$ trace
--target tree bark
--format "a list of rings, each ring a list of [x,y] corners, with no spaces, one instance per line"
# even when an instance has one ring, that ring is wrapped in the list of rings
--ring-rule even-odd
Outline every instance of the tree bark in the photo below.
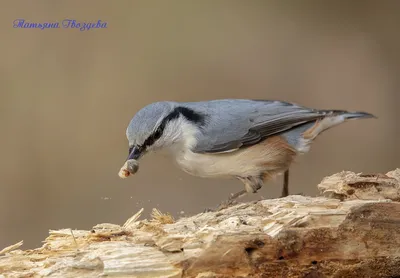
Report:
[[[248,203],[241,203],[217,212],[202,213],[175,221],[171,216],[154,209],[151,220],[139,220],[142,209],[123,225],[99,224],[90,231],[65,229],[50,232],[42,247],[32,250],[19,251],[20,243],[0,251],[0,277],[99,277],[103,276],[126,277],[330,277],[400,277],[400,169],[385,174],[365,175],[345,171],[326,178],[318,186],[322,196],[310,197],[297,195]]]

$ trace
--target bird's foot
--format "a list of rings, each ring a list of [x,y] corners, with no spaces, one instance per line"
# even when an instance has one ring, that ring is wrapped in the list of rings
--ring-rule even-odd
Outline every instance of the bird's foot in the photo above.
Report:
[[[234,194],[233,194],[225,201],[218,205],[220,206],[217,207],[217,211],[219,211],[227,208],[234,205],[238,204],[238,199],[242,197],[248,193],[246,190],[242,190],[238,192]]]
[[[205,208],[203,212],[203,213],[214,212],[217,210],[215,209],[209,208]]]
[[[232,206],[238,204],[238,199],[242,197],[248,193],[246,190],[242,190],[234,194],[230,194],[232,195],[226,200],[222,202],[215,208],[207,208],[202,212],[205,213],[210,212],[214,212],[222,210]]]

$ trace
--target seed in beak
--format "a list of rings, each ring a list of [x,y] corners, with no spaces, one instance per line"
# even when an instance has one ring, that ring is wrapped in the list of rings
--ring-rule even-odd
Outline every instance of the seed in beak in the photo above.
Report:
[[[139,164],[137,160],[131,159],[129,161],[128,159],[120,170],[118,175],[119,175],[120,178],[126,178],[130,176],[132,173],[132,175],[136,173],[137,172],[139,168]]]

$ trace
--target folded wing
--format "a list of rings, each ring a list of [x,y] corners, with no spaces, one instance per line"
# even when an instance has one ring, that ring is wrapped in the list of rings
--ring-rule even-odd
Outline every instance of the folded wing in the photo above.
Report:
[[[193,147],[193,151],[199,153],[213,153],[234,151],[240,148],[253,145],[268,137],[291,129],[302,124],[322,118],[333,111],[321,111],[303,107],[289,103],[277,101],[231,100],[225,100],[218,103],[214,103],[207,107],[209,119],[207,123],[202,129],[202,133],[198,136],[197,145]]]

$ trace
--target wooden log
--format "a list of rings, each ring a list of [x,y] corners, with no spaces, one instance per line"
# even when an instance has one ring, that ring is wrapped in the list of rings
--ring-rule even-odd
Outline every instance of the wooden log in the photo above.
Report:
[[[154,209],[151,220],[138,220],[142,210],[133,216],[122,226],[113,224],[98,224],[91,231],[64,229],[50,232],[42,247],[32,250],[19,250],[21,243],[0,250],[0,277],[100,277],[104,276],[127,277],[309,277],[400,277],[400,168],[383,175],[366,175],[344,172],[325,178],[318,186],[322,196],[310,197],[295,195],[284,198],[239,204],[220,211],[203,213],[175,220],[169,215]]]

